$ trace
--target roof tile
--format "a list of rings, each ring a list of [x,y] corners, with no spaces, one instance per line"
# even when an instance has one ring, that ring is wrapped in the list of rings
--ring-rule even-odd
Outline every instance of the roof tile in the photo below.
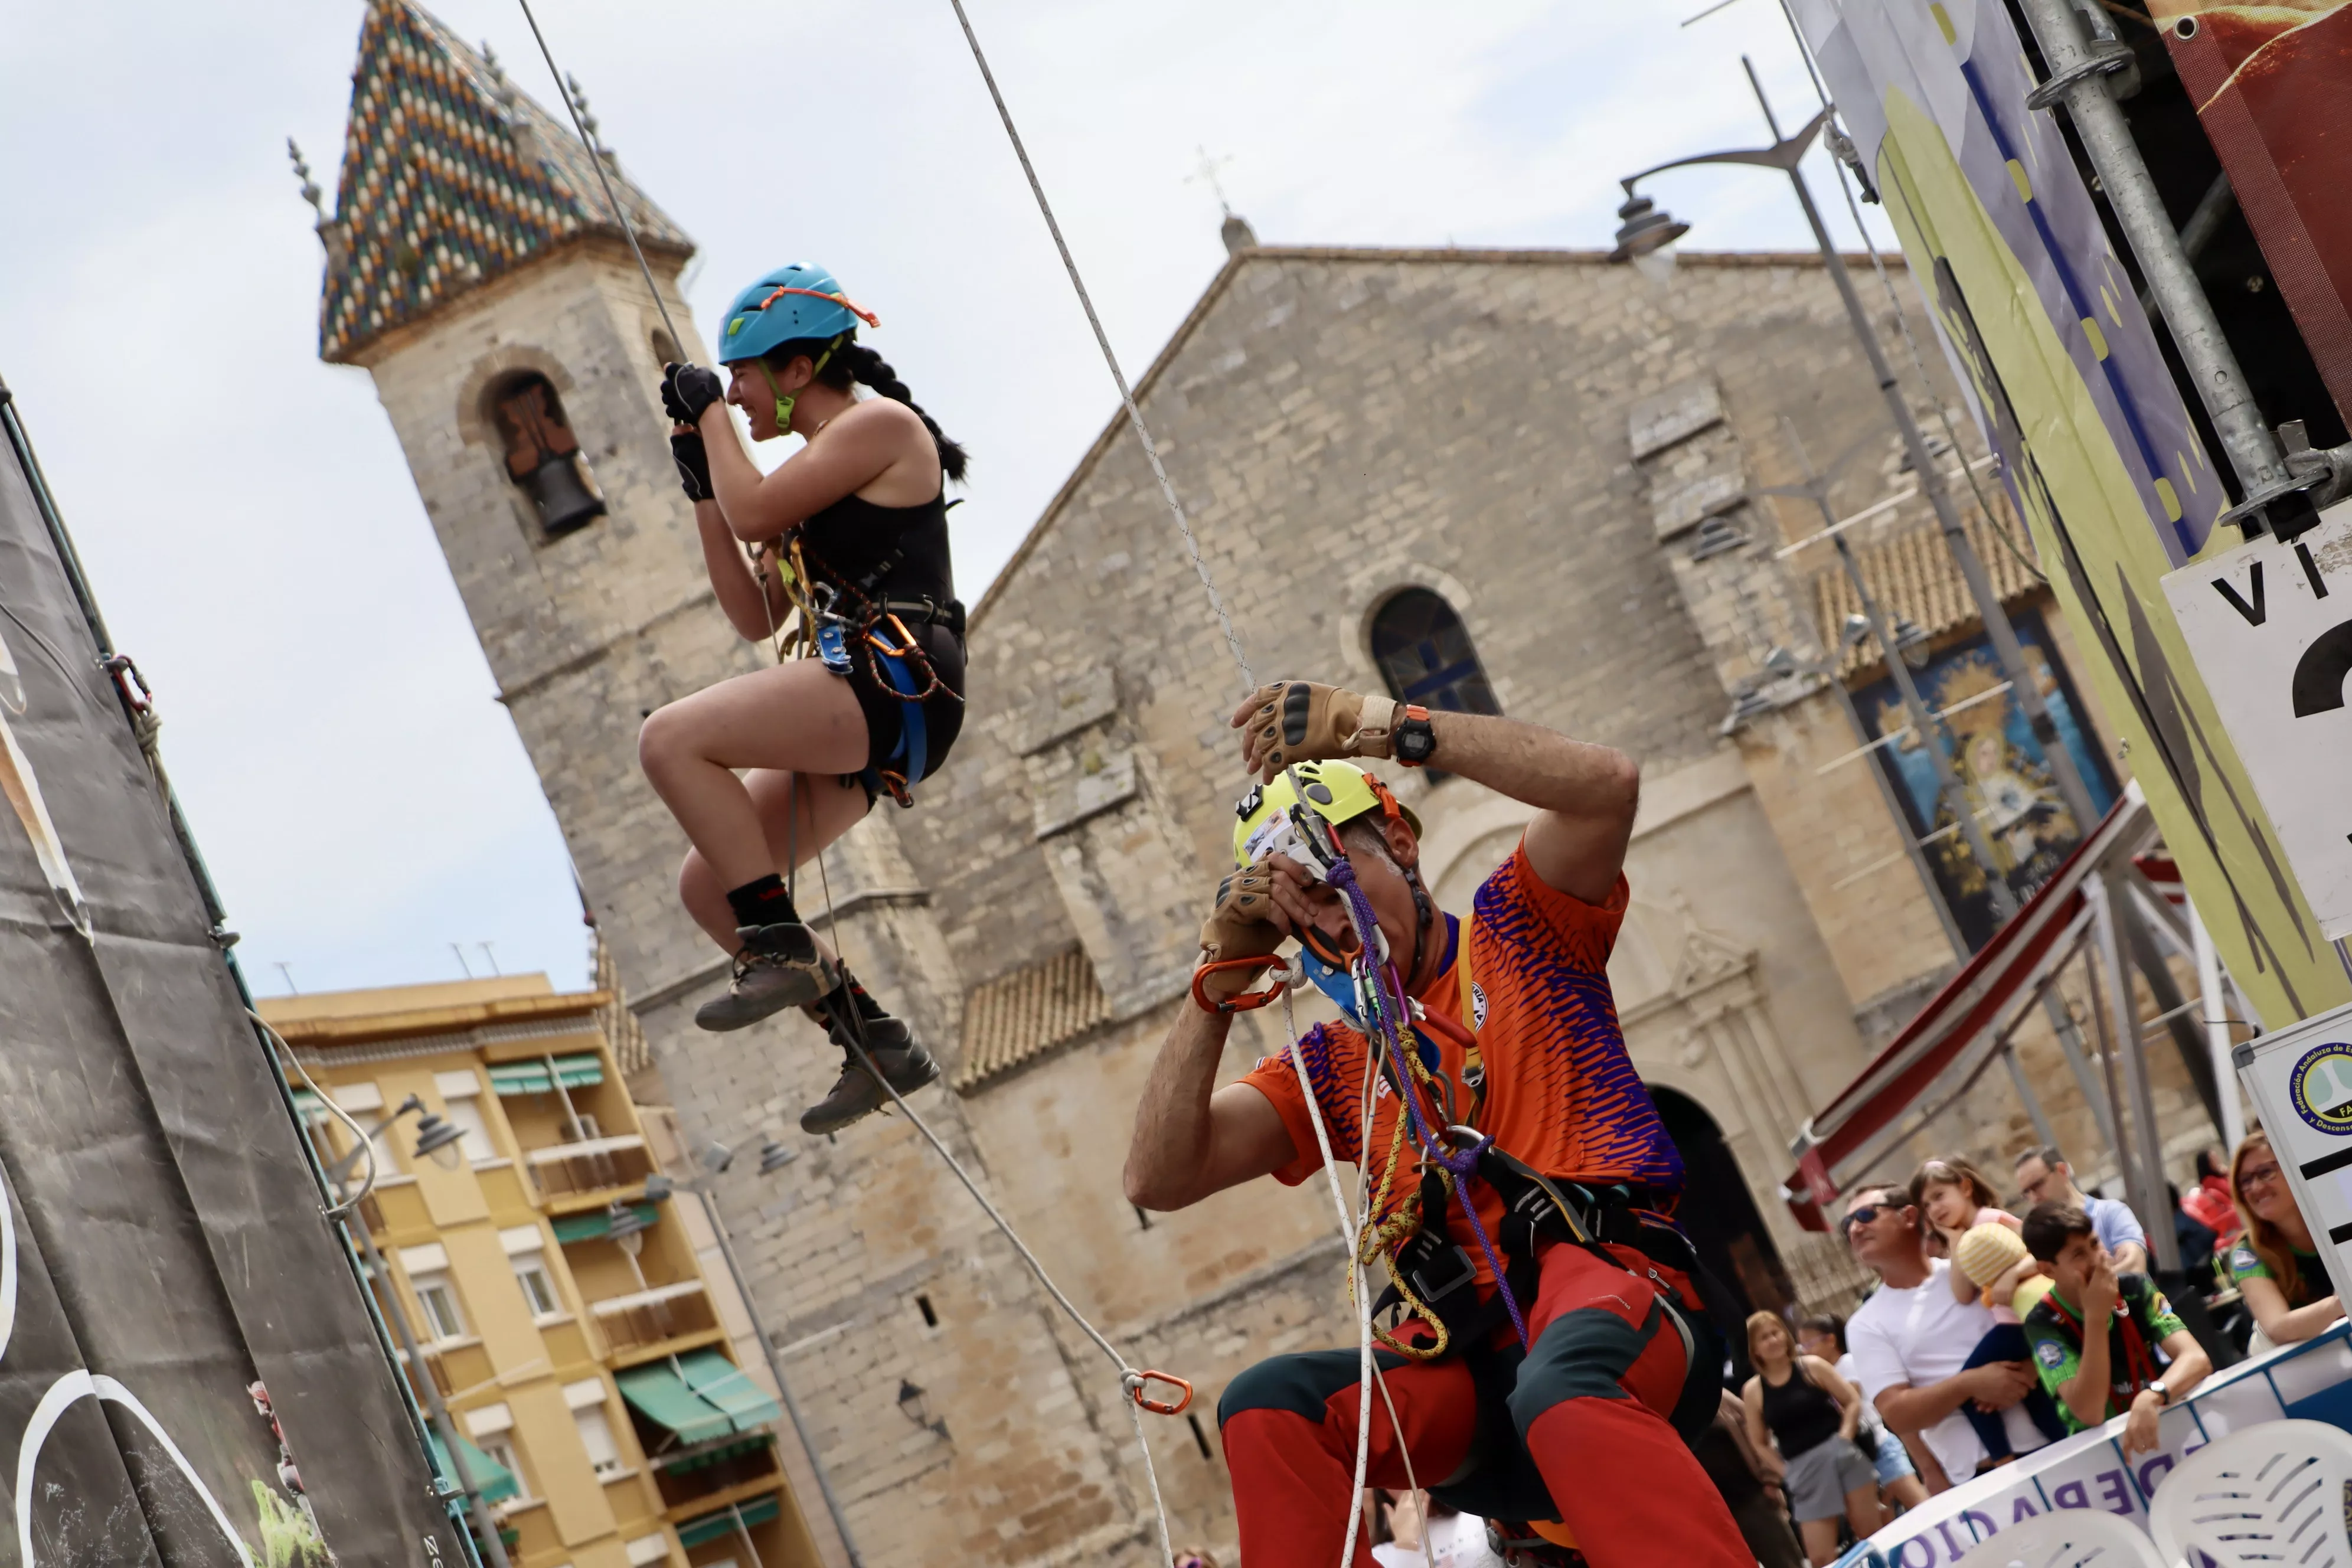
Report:
[[[963,1014],[961,1067],[954,1084],[960,1091],[974,1089],[1108,1021],[1112,1011],[1083,948],[1075,946],[976,988],[968,995]]]
[[[382,333],[423,316],[541,252],[590,234],[621,235],[606,212],[591,153],[572,132],[422,8],[404,0],[372,0],[361,37],[320,312],[320,356],[342,363]],[[690,255],[694,243],[612,165],[604,166],[645,247]]]

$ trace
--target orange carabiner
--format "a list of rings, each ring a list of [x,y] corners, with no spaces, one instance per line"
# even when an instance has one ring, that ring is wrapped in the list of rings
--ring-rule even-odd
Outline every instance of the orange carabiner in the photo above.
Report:
[[[916,650],[916,640],[897,615],[887,613],[877,618],[874,626],[867,631],[867,638],[872,647],[889,657],[902,658],[909,658]],[[881,636],[878,628],[881,621],[886,621],[896,629],[901,640],[899,646],[894,647]]]
[[[1202,965],[1193,973],[1191,992],[1196,1004],[1205,1012],[1226,1014],[1253,1010],[1265,1005],[1280,996],[1288,976],[1257,992],[1244,991],[1230,997],[1217,998],[1208,995],[1202,988],[1206,977],[1218,972],[1243,969],[1282,968],[1280,960],[1271,956],[1252,956],[1214,962]]]
[[[1133,1373],[1135,1381],[1130,1395],[1142,1410],[1165,1415],[1172,1415],[1183,1413],[1192,1402],[1194,1392],[1192,1384],[1185,1379],[1159,1371],[1145,1369]],[[1153,1381],[1181,1390],[1181,1397],[1171,1403],[1148,1398],[1144,1392],[1145,1386]]]

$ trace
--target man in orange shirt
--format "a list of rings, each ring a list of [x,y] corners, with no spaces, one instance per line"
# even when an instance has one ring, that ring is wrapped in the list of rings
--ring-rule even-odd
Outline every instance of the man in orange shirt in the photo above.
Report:
[[[1311,1090],[1337,1160],[1362,1163],[1374,1187],[1408,1125],[1377,1221],[1399,1220],[1392,1258],[1420,1321],[1398,1336],[1416,1355],[1378,1351],[1389,1397],[1373,1396],[1369,1485],[1404,1488],[1406,1447],[1420,1482],[1453,1507],[1493,1520],[1543,1523],[1532,1549],[1571,1540],[1595,1567],[1730,1568],[1753,1563],[1720,1497],[1685,1443],[1717,1415],[1721,1350],[1693,1279],[1696,1261],[1669,1216],[1682,1189],[1682,1163],[1626,1054],[1604,968],[1629,897],[1622,868],[1636,807],[1638,770],[1622,753],[1509,719],[1413,709],[1328,686],[1286,681],[1258,689],[1235,714],[1247,769],[1262,782],[1243,802],[1234,872],[1219,886],[1194,994],[1164,1044],[1140,1102],[1125,1180],[1131,1202],[1170,1211],[1264,1174],[1292,1184],[1314,1177],[1321,1160],[1307,1102]],[[1276,1356],[1234,1380],[1219,1406],[1245,1564],[1336,1561],[1345,1542],[1359,1412],[1358,1353],[1351,1350]],[[1356,1017],[1345,965],[1355,942],[1347,902],[1351,886],[1369,905],[1396,977],[1421,1012],[1404,1043],[1426,1067],[1382,1058],[1360,1028],[1318,1025],[1298,1043],[1306,1085],[1285,1053],[1221,1089],[1214,1075],[1249,965],[1297,936],[1304,967]],[[1418,826],[1382,784],[1344,757],[1392,755],[1412,766],[1431,762],[1535,809],[1519,846],[1480,889],[1466,921],[1436,911],[1419,879]],[[1368,1071],[1373,1075],[1371,1128],[1361,1125]],[[1463,1173],[1449,1181],[1426,1149]]]

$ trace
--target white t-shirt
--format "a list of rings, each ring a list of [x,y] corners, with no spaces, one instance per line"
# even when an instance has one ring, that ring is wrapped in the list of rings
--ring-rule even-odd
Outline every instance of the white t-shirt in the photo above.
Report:
[[[1898,1384],[1922,1389],[1957,1374],[1995,1322],[1981,1299],[1963,1306],[1952,1297],[1947,1260],[1934,1259],[1927,1279],[1913,1289],[1882,1287],[1857,1310],[1846,1327],[1855,1378],[1874,1412],[1879,1394]],[[1955,1485],[1968,1480],[1987,1454],[1962,1410],[1957,1409],[1919,1435]],[[2012,1452],[2021,1455],[2048,1442],[2020,1403],[2001,1413]]]
[[[1427,1521],[1428,1554],[1418,1546],[1408,1548],[1387,1542],[1372,1547],[1373,1561],[1382,1568],[1424,1568],[1424,1563],[1433,1563],[1436,1568],[1501,1568],[1500,1562],[1487,1548],[1485,1520],[1465,1514],[1454,1514]]]

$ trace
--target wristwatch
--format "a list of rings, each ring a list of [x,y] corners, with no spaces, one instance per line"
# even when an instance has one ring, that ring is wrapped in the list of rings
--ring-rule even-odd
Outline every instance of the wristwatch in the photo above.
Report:
[[[1391,745],[1392,755],[1407,767],[1421,767],[1433,755],[1436,744],[1433,728],[1428,710],[1424,707],[1407,705],[1401,707],[1402,717],[1394,723]]]
[[[2156,1394],[2158,1397],[2160,1405],[2168,1406],[2172,1399],[2172,1394],[2167,1384],[2159,1380],[2149,1384],[2148,1391]]]

